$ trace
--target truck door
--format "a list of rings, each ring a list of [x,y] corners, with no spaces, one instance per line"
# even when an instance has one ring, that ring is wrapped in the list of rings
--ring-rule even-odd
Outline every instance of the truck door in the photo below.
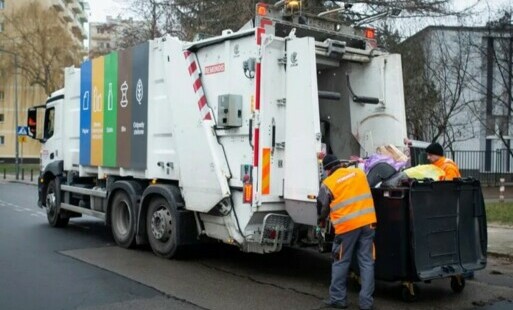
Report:
[[[43,120],[38,120],[44,122],[42,142],[43,141],[44,143],[41,148],[41,166],[43,171],[51,163],[62,160],[63,156],[62,147],[62,105],[64,100],[62,95],[49,100],[52,102],[47,103]]]
[[[315,225],[317,220],[316,207],[316,198],[319,188],[319,163],[316,155],[321,149],[321,138],[316,66],[315,42],[313,38],[293,38],[287,42],[286,104],[286,111],[284,177],[284,198],[286,202],[286,210],[296,223]]]
[[[360,156],[366,156],[374,153],[377,147],[388,144],[403,146],[403,140],[406,136],[406,121],[404,103],[404,94],[402,80],[402,68],[400,55],[393,54],[379,56],[371,58],[370,62],[365,64],[351,63],[347,69],[348,79],[348,87],[350,84],[353,95],[375,98],[380,100],[380,104],[368,104],[354,101],[350,102],[351,130],[361,147]]]

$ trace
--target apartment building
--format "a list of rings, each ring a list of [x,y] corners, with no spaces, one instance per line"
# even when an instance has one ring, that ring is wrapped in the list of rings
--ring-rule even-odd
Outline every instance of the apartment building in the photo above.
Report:
[[[114,18],[111,16],[107,16],[106,22],[93,22],[89,24],[89,53],[90,57],[106,54],[112,50],[116,50],[119,44],[119,36],[125,26],[132,22],[132,19],[126,20],[119,18]]]
[[[39,104],[43,104],[46,99],[46,95],[43,89],[37,85],[30,85],[19,72],[16,76],[13,70],[8,72],[0,72],[0,162],[13,162],[16,155],[16,128],[19,126],[24,126],[26,121],[26,112],[29,107]],[[87,1],[81,0],[37,0],[37,2],[48,8],[55,10],[59,15],[62,27],[66,28],[72,36],[74,43],[78,46],[84,46],[84,42],[87,38],[86,30],[84,26],[88,19],[89,5]],[[39,157],[39,151],[40,147],[39,143],[30,139],[18,138],[19,143],[18,152],[19,156],[23,158],[24,162],[37,161]],[[0,0],[0,16],[29,3],[35,0]],[[0,58],[10,62],[14,61],[14,55],[1,50],[0,46]],[[0,17],[0,31],[9,31],[8,27],[5,27]],[[17,126],[15,121],[16,102],[17,100],[18,120]]]
[[[126,42],[124,37],[127,31],[133,33],[130,29],[144,29],[146,25],[145,21],[135,20],[132,18],[125,19],[118,17],[107,16],[106,22],[91,22],[89,25],[89,57],[93,58],[100,55],[104,55],[112,51],[122,49],[124,44],[125,46],[130,42]],[[130,43],[136,43],[136,39],[135,37],[131,37],[135,41]]]
[[[502,21],[479,27],[430,26],[401,43],[403,47],[403,70],[412,70],[416,63],[424,66],[424,73],[430,80],[438,98],[437,109],[449,116],[444,129],[446,133],[437,140],[445,145],[451,144],[453,151],[457,151],[454,156],[461,169],[485,172],[504,172],[509,174],[508,180],[512,178],[513,160],[510,151],[513,138],[513,94],[512,90],[513,80],[513,26],[510,15]],[[415,47],[422,47],[420,54]],[[431,117],[426,113],[426,118]]]

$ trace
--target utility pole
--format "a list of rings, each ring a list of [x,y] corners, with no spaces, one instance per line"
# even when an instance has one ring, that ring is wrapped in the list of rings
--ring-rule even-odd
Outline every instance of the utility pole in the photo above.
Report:
[[[0,52],[2,52],[10,55],[14,57],[15,73],[15,100],[14,104],[15,108],[15,122],[14,126],[15,138],[15,166],[16,180],[19,180],[19,174],[20,170],[19,163],[19,144],[18,137],[19,139],[18,132],[18,76],[17,78],[18,72],[18,58],[16,53],[1,49],[0,48]]]

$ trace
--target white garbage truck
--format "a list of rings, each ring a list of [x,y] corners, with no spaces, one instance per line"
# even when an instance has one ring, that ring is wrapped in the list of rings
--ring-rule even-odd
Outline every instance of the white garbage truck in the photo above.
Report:
[[[79,68],[66,68],[64,88],[53,93],[43,105],[29,108],[27,121],[31,137],[41,141],[41,171],[39,179],[39,206],[45,208],[50,225],[60,227],[67,225],[70,218],[86,215],[102,219],[110,227],[116,243],[124,248],[148,242],[156,255],[172,258],[181,247],[206,237],[237,246],[244,252],[270,253],[292,244],[301,228],[315,226],[317,219],[316,201],[322,170],[318,155],[327,152],[345,158],[373,153],[377,146],[388,144],[401,146],[406,135],[401,59],[376,47],[373,29],[348,27],[335,20],[303,13],[295,7],[257,4],[255,18],[236,32],[227,29],[219,36],[193,42],[186,42],[167,36],[84,62]]]

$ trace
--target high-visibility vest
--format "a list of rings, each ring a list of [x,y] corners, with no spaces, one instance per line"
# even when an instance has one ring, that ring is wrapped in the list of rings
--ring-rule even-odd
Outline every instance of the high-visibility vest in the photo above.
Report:
[[[339,168],[324,180],[323,183],[332,192],[333,199],[330,205],[330,219],[334,227],[336,234],[342,234],[364,226],[376,223],[376,216],[371,191],[365,175],[361,169],[355,168]]]
[[[452,180],[455,178],[460,178],[461,176],[459,169],[455,162],[450,159],[443,157],[440,158],[440,159],[433,163],[436,166],[440,168],[445,172],[445,176],[440,178],[442,179],[440,180]]]

